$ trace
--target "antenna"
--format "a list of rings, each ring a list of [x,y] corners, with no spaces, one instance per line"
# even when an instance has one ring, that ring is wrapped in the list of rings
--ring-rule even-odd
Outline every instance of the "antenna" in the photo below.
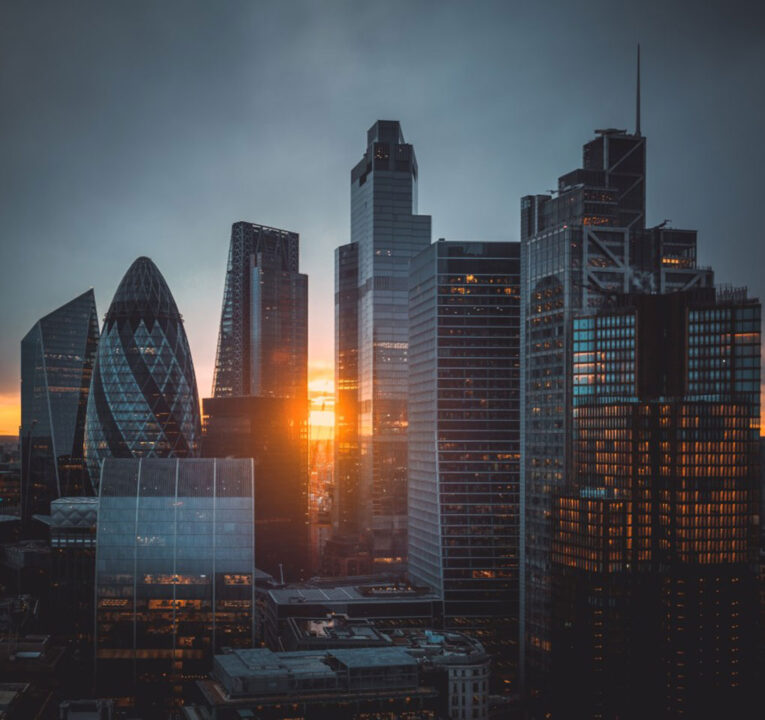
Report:
[[[637,71],[636,94],[636,128],[635,133],[638,137],[641,136],[641,98],[640,75],[640,45],[638,42],[637,47]]]

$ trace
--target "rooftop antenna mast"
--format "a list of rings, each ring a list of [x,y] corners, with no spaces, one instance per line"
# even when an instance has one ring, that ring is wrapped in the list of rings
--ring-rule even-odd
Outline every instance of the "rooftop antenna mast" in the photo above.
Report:
[[[641,135],[641,98],[640,75],[640,45],[638,42],[637,47],[637,72],[636,95],[636,129],[635,133],[639,138]]]

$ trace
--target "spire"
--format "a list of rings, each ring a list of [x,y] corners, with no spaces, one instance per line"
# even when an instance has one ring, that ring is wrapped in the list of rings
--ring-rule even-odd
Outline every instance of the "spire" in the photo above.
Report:
[[[640,76],[640,45],[638,42],[637,47],[637,72],[636,95],[636,128],[635,133],[637,136],[641,136],[641,99]]]

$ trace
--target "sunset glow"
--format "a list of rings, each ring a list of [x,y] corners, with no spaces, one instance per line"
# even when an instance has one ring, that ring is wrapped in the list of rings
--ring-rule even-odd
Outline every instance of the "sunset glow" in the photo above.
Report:
[[[334,379],[331,369],[321,368],[322,369],[311,368],[309,372],[311,378],[308,383],[309,389],[309,399],[310,407],[309,416],[310,436],[312,440],[331,440],[333,436],[335,419],[334,410]]]
[[[19,429],[21,412],[20,407],[20,399],[18,393],[2,393],[0,396],[0,435],[18,435]]]

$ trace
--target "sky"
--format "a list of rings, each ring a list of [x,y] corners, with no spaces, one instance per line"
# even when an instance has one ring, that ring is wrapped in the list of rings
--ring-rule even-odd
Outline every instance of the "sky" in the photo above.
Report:
[[[761,172],[765,164],[765,36],[759,2],[651,1],[529,2],[450,1],[153,1],[109,2],[0,0],[0,433],[17,433],[19,418],[19,342],[36,320],[92,286],[102,318],[122,276],[136,256],[150,255],[164,275],[184,317],[202,397],[210,394],[231,224],[242,219],[300,233],[302,271],[309,275],[309,364],[313,375],[332,375],[334,248],[349,241],[350,170],[365,150],[366,130],[378,119],[400,119],[406,140],[414,145],[419,167],[419,213],[432,215],[433,240],[518,240],[520,196],[555,188],[558,176],[581,165],[581,147],[601,126],[634,130],[635,47],[642,43],[642,130],[648,145],[647,223],[699,229],[699,263],[715,267],[718,282],[749,286],[752,295],[765,297]]]

